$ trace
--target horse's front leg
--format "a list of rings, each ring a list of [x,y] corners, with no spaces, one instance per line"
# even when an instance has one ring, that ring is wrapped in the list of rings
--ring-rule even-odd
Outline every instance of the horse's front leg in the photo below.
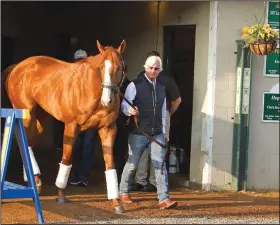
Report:
[[[107,195],[109,200],[112,200],[113,206],[115,208],[115,212],[118,214],[123,213],[124,211],[123,207],[120,202],[119,199],[118,183],[117,174],[115,168],[113,154],[113,147],[115,139],[117,129],[115,125],[111,127],[104,127],[99,130],[99,134],[101,141],[106,170],[105,173],[107,189]]]
[[[57,203],[60,204],[69,203],[70,201],[64,194],[64,189],[66,188],[68,180],[72,165],[72,156],[73,146],[76,140],[78,134],[77,129],[77,125],[75,124],[65,124],[63,142],[63,153],[62,160],[60,164],[59,170],[56,181],[55,183],[58,188],[58,194]]]

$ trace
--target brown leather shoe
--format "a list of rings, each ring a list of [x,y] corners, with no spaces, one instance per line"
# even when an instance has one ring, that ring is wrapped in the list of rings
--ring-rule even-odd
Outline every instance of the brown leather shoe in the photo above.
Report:
[[[133,201],[130,197],[129,194],[123,193],[125,194],[120,194],[120,198],[121,202],[125,204],[129,204],[133,203]]]
[[[168,199],[169,200],[165,200],[159,203],[160,210],[161,209],[166,209],[175,208],[177,206],[177,202],[176,201],[172,201]]]

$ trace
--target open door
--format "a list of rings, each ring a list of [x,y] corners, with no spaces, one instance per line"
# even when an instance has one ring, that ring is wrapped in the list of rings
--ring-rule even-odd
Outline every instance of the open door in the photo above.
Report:
[[[194,67],[195,39],[195,25],[176,25],[172,26],[164,26],[164,40],[163,63],[164,70],[175,79],[180,91],[182,101],[178,109],[171,117],[170,140],[170,144],[178,148],[182,149],[183,160],[180,164],[178,172],[187,176],[189,180],[189,173],[191,145],[192,116],[193,100]],[[180,159],[180,155],[177,149],[177,155]]]

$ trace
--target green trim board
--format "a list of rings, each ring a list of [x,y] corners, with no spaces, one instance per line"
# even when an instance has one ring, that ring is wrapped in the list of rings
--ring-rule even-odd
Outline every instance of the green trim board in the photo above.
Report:
[[[252,72],[252,54],[249,48],[244,48],[244,43],[237,40],[237,50],[236,85],[236,95],[235,110],[233,128],[232,158],[232,189],[236,191],[247,190],[248,158],[248,151],[250,119],[250,98],[252,79],[251,80]]]

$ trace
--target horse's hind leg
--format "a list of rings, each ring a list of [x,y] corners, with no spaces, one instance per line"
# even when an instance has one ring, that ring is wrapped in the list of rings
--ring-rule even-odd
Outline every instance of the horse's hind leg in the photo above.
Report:
[[[119,199],[118,182],[117,175],[114,164],[113,153],[113,147],[117,129],[116,126],[115,126],[108,128],[109,127],[104,127],[99,130],[99,134],[101,141],[102,145],[103,155],[104,158],[106,171],[105,172],[107,189],[108,199],[112,201],[114,209],[115,207],[115,212],[118,214],[123,213],[124,211],[123,207],[120,202]]]
[[[42,184],[40,178],[41,173],[39,167],[32,149],[33,148],[36,146],[37,138],[38,134],[42,132],[43,130],[40,123],[36,118],[36,115],[34,110],[33,109],[30,113],[30,118],[24,119],[23,120],[23,124],[25,128],[25,131],[27,138],[29,146],[29,148],[28,146],[32,166],[35,180],[38,193],[42,192],[41,191],[41,186]],[[24,180],[27,181],[25,170],[23,168],[24,174]]]
[[[63,140],[63,153],[62,160],[60,164],[59,170],[56,181],[55,183],[58,188],[58,195],[57,202],[58,204],[62,204],[70,202],[69,199],[66,198],[64,194],[64,189],[66,188],[68,180],[72,165],[72,158],[73,146],[76,140],[78,133],[77,124],[73,123],[69,124],[65,124]]]

